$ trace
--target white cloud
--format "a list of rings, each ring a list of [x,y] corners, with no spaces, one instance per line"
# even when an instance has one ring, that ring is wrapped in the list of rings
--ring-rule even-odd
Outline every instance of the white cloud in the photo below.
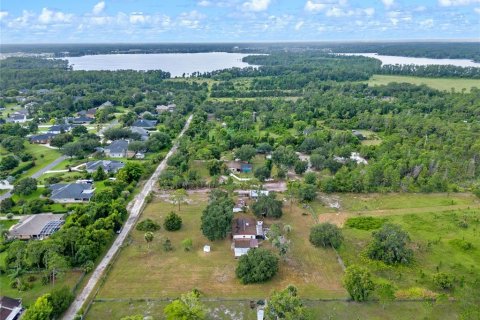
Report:
[[[271,0],[251,0],[243,3],[242,8],[247,11],[249,11],[258,12],[267,10],[271,2]]]
[[[200,26],[201,20],[205,18],[206,16],[202,14],[195,10],[191,10],[193,11],[182,13],[178,18],[178,23],[180,26],[192,29],[196,29],[200,28]]]
[[[98,15],[102,13],[105,8],[105,1],[101,1],[95,5],[94,6],[92,10],[92,11],[94,15]]]
[[[28,26],[30,22],[31,18],[32,18],[36,15],[30,11],[24,10],[22,11],[22,15],[9,22],[7,25],[11,28],[19,28]]]
[[[419,6],[415,8],[414,11],[421,12],[425,11],[426,10],[426,6]]]
[[[462,6],[469,5],[477,3],[480,3],[480,0],[438,0],[438,3],[442,6],[447,6],[445,7],[452,6]]]
[[[480,14],[480,7],[476,8],[474,8],[474,12],[478,14]]]
[[[212,5],[212,3],[210,1],[206,0],[201,0],[203,1],[199,1],[198,4],[200,6],[206,7]]]
[[[72,14],[67,14],[60,11],[49,10],[48,8],[43,8],[41,13],[38,17],[39,22],[43,24],[62,23],[66,23],[70,22],[73,16]]]
[[[297,31],[299,31],[302,27],[304,25],[304,21],[300,21],[295,25],[294,29]]]
[[[132,12],[129,17],[129,22],[133,24],[143,24],[147,22],[150,18],[150,16],[146,15],[145,15],[141,12]]]
[[[375,13],[375,9],[370,7],[371,8],[367,8],[363,9],[363,11],[367,16],[371,16]]]
[[[394,4],[394,0],[381,0],[383,4],[387,7],[389,7],[393,5]]]
[[[327,6],[326,4],[322,3],[316,3],[310,0],[308,0],[305,5],[304,9],[307,11],[312,12],[318,12],[324,10]]]
[[[352,10],[344,10],[338,7],[335,7],[335,6],[327,10],[326,15],[326,16],[331,17],[340,17],[351,16],[355,14],[356,13]]]
[[[420,21],[419,25],[426,28],[430,28],[434,26],[434,20],[432,19],[426,19],[422,21]]]
[[[7,17],[9,13],[6,11],[0,11],[0,21]]]

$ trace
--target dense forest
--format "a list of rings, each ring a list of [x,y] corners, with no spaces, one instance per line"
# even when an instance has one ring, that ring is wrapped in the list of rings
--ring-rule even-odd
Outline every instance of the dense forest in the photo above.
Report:
[[[303,51],[318,51],[342,53],[376,53],[384,55],[449,59],[468,59],[480,62],[480,47],[477,42],[428,42],[424,43],[414,42],[363,42],[359,43],[317,42],[297,42],[295,43],[217,43],[201,44],[197,43],[189,44],[170,44],[166,43],[160,44],[80,44],[16,45],[10,44],[0,47],[0,53],[10,53],[21,52],[38,54],[43,53],[50,53],[57,57],[120,53],[128,54],[139,53],[178,53],[219,52],[266,53],[288,51],[296,52]]]

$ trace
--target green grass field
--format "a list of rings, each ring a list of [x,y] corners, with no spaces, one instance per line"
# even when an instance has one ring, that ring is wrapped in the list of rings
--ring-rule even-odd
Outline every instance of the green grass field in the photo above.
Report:
[[[230,240],[211,242],[204,237],[199,229],[201,213],[206,204],[206,196],[202,194],[189,196],[190,204],[184,205],[179,213],[185,221],[181,231],[175,232],[158,231],[149,251],[143,238],[143,233],[133,230],[131,243],[122,251],[103,287],[99,293],[98,298],[144,298],[161,297],[166,298],[175,297],[189,289],[197,288],[209,297],[262,298],[267,293],[292,283],[298,286],[301,293],[311,297],[345,297],[345,292],[341,285],[339,275],[341,271],[333,253],[326,250],[318,250],[309,245],[305,233],[312,221],[310,216],[302,216],[300,210],[295,209],[291,214],[287,213],[282,221],[293,226],[294,231],[290,237],[296,248],[289,259],[281,265],[279,274],[270,282],[257,285],[241,285],[233,273],[238,261],[234,259]],[[141,219],[148,217],[156,221],[162,222],[165,215],[172,210],[178,210],[169,203],[159,200],[148,205]],[[188,237],[192,238],[194,245],[193,252],[184,252],[179,242]],[[162,241],[165,237],[169,238],[176,249],[172,252],[163,252]],[[206,255],[202,249],[205,244],[212,245],[212,252]],[[171,277],[178,272],[182,277]]]
[[[73,288],[80,279],[82,273],[78,271],[68,271],[62,275],[56,280],[55,285],[50,284],[46,285],[42,285],[42,273],[32,273],[26,274],[21,277],[22,281],[32,284],[32,288],[26,291],[21,291],[11,288],[10,285],[11,280],[7,275],[3,274],[0,278],[0,287],[1,295],[3,295],[14,298],[21,298],[24,306],[29,306],[40,296],[51,291],[56,288],[62,288],[63,286],[67,286]],[[29,282],[28,278],[31,274],[35,277],[34,281]],[[4,256],[0,256],[3,265]]]
[[[471,88],[475,87],[480,88],[480,80],[474,79],[459,79],[437,78],[414,77],[408,76],[384,75],[373,75],[368,81],[369,86],[381,85],[385,85],[389,83],[395,82],[400,83],[404,82],[413,84],[418,85],[424,84],[432,88],[437,89],[443,91],[445,90],[450,91],[453,87],[458,93],[464,89],[469,92]]]

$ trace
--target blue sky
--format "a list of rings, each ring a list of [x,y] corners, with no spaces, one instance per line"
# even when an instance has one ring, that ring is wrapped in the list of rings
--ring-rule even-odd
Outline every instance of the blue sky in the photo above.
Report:
[[[137,42],[195,42],[293,41],[392,40],[415,39],[480,39],[480,0],[432,0],[420,1],[398,0],[230,0],[107,0],[49,0],[1,0],[0,5],[0,43]]]

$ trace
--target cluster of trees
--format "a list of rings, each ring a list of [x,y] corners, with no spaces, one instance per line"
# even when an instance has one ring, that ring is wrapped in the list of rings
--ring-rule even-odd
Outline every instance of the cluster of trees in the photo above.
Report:
[[[209,203],[202,213],[201,222],[201,230],[205,237],[212,241],[217,240],[224,239],[230,231],[231,229],[233,217],[233,211],[232,211],[234,204],[233,200],[229,197],[227,193],[217,189],[211,191],[209,198]]]

